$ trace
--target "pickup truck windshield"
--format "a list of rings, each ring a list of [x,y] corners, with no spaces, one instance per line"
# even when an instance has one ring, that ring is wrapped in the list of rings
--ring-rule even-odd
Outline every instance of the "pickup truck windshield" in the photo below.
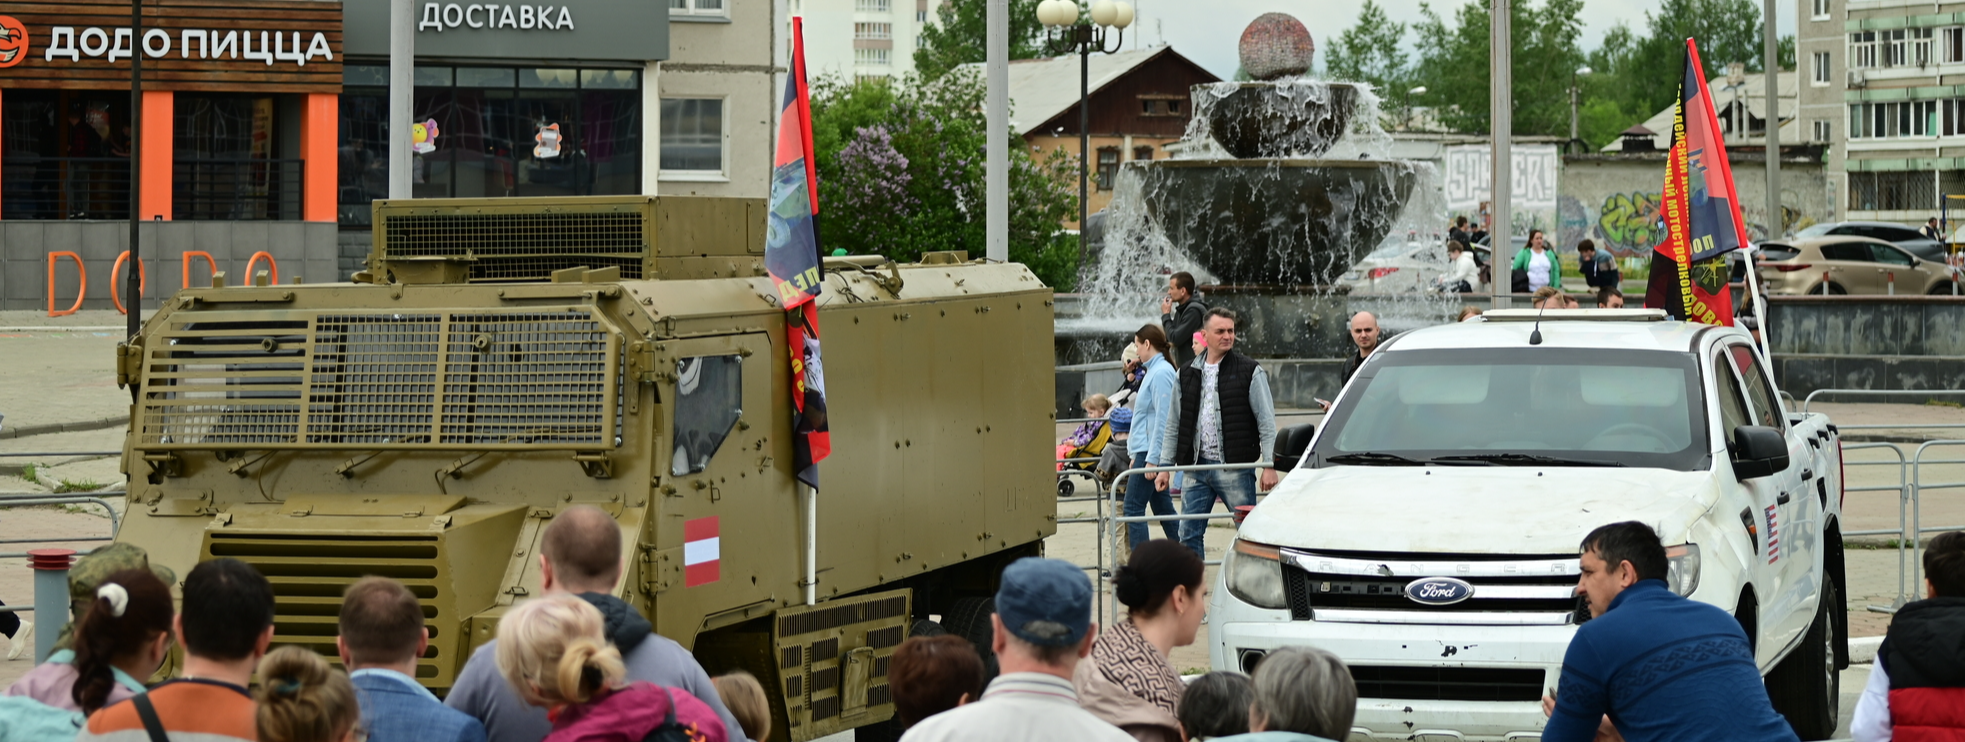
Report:
[[[1387,352],[1357,376],[1326,422],[1313,450],[1313,466],[1350,465],[1628,466],[1693,471],[1709,467],[1703,396],[1695,359],[1691,354],[1659,351],[1589,349],[1485,348]]]

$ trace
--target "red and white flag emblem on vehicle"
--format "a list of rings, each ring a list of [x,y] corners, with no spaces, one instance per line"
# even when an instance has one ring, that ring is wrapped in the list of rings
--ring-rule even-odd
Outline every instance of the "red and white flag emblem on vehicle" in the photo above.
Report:
[[[720,577],[720,530],[718,517],[714,516],[684,521],[685,535],[684,553],[685,573],[685,587],[692,587],[718,581]]]

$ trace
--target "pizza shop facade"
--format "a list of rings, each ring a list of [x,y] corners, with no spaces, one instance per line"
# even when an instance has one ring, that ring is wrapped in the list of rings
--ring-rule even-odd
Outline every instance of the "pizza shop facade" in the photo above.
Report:
[[[141,31],[132,34],[130,3],[117,0],[68,0],[58,5],[0,0],[0,309],[117,308],[129,228],[131,187],[137,185],[146,307],[185,284],[202,285],[213,271],[227,271],[232,282],[275,265],[279,280],[343,280],[367,254],[370,201],[387,196],[388,148],[397,138],[388,125],[388,0],[143,0]],[[418,197],[484,197],[639,193],[643,185],[644,73],[667,55],[667,7],[642,0],[567,0],[553,5],[418,3],[413,121],[399,139],[413,151],[413,194]],[[131,119],[130,57],[142,54],[142,107]]]

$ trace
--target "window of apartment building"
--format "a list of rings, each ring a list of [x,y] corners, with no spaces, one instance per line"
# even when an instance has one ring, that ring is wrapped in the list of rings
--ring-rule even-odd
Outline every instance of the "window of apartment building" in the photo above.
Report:
[[[1877,66],[1876,38],[1877,33],[1873,31],[1863,31],[1850,34],[1848,64],[1851,69],[1860,69],[1873,68]]]
[[[1812,66],[1812,83],[1816,85],[1827,85],[1831,83],[1831,69],[1830,54],[1826,52],[1815,52],[1811,54]]]
[[[660,140],[660,165],[663,179],[677,180],[698,179],[719,179],[727,177],[726,167],[727,133],[725,125],[725,101],[721,98],[662,98],[661,103]]]
[[[865,83],[884,83],[890,80],[889,75],[877,74],[859,74],[855,76],[856,82]]]
[[[855,49],[855,64],[866,66],[882,66],[891,64],[891,49]]]
[[[1908,62],[1906,40],[1907,32],[1903,29],[1876,32],[1878,44],[1881,48],[1882,61],[1882,67],[1896,67],[1907,66]]]
[[[891,8],[891,0],[855,0],[855,12],[880,13],[890,12]]]
[[[1813,136],[1812,141],[1817,142],[1827,142],[1831,141],[1831,122],[1827,120],[1817,120],[1813,122]]]
[[[1140,146],[1134,148],[1133,155],[1133,160],[1152,160],[1154,157],[1154,148],[1151,146]]]
[[[1896,172],[1848,172],[1849,190],[1849,208],[1855,210],[1899,210],[1928,209],[1937,199],[1935,178],[1931,172],[1900,171]]]
[[[1850,105],[1849,138],[1856,139],[1902,138],[1935,136],[1941,133],[1949,135],[1958,133],[1959,117],[1953,115],[1955,101],[1943,101],[1944,117],[1940,117],[1941,101],[1906,101],[1908,102],[1860,103]]]
[[[887,40],[892,38],[892,23],[885,23],[859,22],[854,24],[855,30],[855,39],[870,40]]]
[[[1828,18],[1830,14],[1830,0],[1812,0],[1812,19],[1820,20]]]
[[[1942,40],[1941,61],[1947,63],[1954,63],[1965,62],[1965,27],[1950,27],[1941,29],[1940,36]]]
[[[915,49],[924,49],[926,46],[926,35],[917,35],[915,38]]]
[[[1099,190],[1111,190],[1115,187],[1119,164],[1120,149],[1116,147],[1102,147],[1097,150],[1097,184]]]
[[[669,0],[670,14],[686,16],[729,16],[727,0]]]
[[[916,22],[920,24],[925,24],[928,22],[929,12],[926,10],[917,10],[916,15]]]
[[[1932,52],[1933,29],[1929,28],[1909,29],[1911,53],[1909,63],[1919,67],[1930,65],[1934,59]]]

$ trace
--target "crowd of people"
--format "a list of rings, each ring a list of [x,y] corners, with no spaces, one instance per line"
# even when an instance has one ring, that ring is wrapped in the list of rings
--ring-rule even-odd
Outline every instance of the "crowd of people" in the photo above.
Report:
[[[62,649],[0,694],[0,740],[104,742],[472,742],[727,741],[772,739],[771,702],[759,680],[741,671],[711,678],[687,650],[655,633],[636,609],[615,597],[622,555],[619,529],[604,511],[582,505],[560,513],[542,536],[542,595],[516,604],[499,619],[496,638],[475,651],[445,699],[418,683],[418,662],[430,647],[423,608],[413,589],[389,577],[364,577],[343,590],[333,642],[274,647],[274,595],[268,580],[247,563],[225,557],[200,563],[183,578],[181,609],[174,609],[169,585],[177,577],[128,544],[106,546],[85,557],[70,574],[76,619],[60,639]],[[1359,692],[1348,666],[1326,650],[1297,646],[1273,648],[1245,675],[1224,670],[1183,678],[1169,657],[1197,640],[1209,594],[1202,557],[1176,539],[1141,542],[1112,576],[1112,591],[1126,613],[1110,627],[1092,623],[1093,584],[1081,568],[1064,561],[1032,557],[1008,565],[995,592],[988,647],[997,675],[967,638],[930,631],[908,638],[894,650],[886,677],[903,742],[988,740],[1318,742],[1349,738]],[[1667,587],[1669,557],[1650,526],[1623,521],[1598,528],[1581,541],[1579,592],[1590,613],[1565,650],[1559,683],[1543,700],[1548,741],[1698,739],[1791,742],[1796,735],[1772,706],[1742,625],[1723,609],[1678,595]],[[1862,742],[1956,737],[1965,686],[1965,531],[1934,537],[1923,557],[1929,598],[1905,605],[1891,625],[1854,715],[1853,734]],[[182,645],[182,662],[172,679],[150,686],[175,644]]]

